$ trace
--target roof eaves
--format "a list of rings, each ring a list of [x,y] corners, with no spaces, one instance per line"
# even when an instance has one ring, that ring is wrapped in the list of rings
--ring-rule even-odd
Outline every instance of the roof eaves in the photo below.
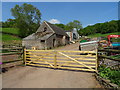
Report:
[[[54,33],[56,32],[49,26],[49,25],[45,20],[44,22]]]

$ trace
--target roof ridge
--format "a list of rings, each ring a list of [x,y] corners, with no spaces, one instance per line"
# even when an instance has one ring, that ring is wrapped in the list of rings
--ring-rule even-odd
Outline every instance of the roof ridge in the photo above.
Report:
[[[56,34],[59,34],[64,35],[69,37],[65,31],[65,30],[59,27],[54,24],[49,23],[51,22],[43,21],[45,22],[49,25]]]

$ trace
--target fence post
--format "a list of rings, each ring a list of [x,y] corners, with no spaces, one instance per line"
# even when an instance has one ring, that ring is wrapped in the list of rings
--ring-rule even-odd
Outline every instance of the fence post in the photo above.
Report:
[[[25,56],[23,56],[25,67],[26,65],[26,48],[24,46],[23,51],[23,55]]]
[[[98,56],[98,49],[96,49],[96,72],[98,72],[98,63],[99,65]]]
[[[57,53],[58,52],[54,51],[54,55],[55,53],[54,58],[54,68],[57,68],[57,60],[56,62],[57,58]]]

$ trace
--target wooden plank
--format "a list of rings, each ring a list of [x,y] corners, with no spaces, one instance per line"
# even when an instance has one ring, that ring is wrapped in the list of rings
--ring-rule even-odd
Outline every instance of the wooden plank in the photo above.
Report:
[[[43,65],[35,64],[25,64],[27,65],[38,66],[46,67],[50,67],[52,66],[47,65]],[[52,67],[52,68],[53,68],[54,67]]]
[[[94,55],[72,55],[66,54],[70,56],[74,56],[85,57],[97,57]]]
[[[78,59],[78,60],[82,59],[82,61],[96,61],[96,59],[83,58],[75,58],[73,59]],[[57,57],[57,60],[63,60],[61,59],[66,60],[70,60],[68,58],[64,57]],[[54,57],[44,57],[45,59],[50,58],[52,59]],[[72,58],[73,58],[73,57],[72,56]]]
[[[96,61],[96,59],[84,58],[76,58],[72,57],[72,58],[77,59],[88,60],[92,61]],[[55,57],[58,59],[69,59],[66,57]],[[26,57],[30,57],[31,58],[32,57],[33,58],[37,56],[36,54],[36,56],[32,56],[26,55]],[[49,58],[54,59],[54,57],[47,57],[49,56],[43,58]],[[40,57],[39,55],[38,57]],[[68,56],[69,56],[69,55],[68,54]]]
[[[85,67],[83,65],[79,65],[71,64],[56,64],[60,66],[57,67],[65,66],[69,66],[78,67]],[[91,68],[95,68],[97,66],[90,66]]]
[[[23,54],[23,52],[18,52],[14,53],[0,53],[0,56],[7,55],[12,55],[19,54]]]
[[[65,60],[57,60],[57,63],[62,62],[60,63],[64,62],[62,63],[68,63],[66,62],[76,64],[76,62],[69,60],[63,61]],[[89,62],[79,61],[85,64],[96,64],[96,62]],[[34,59],[36,58],[29,59],[31,58],[26,58],[26,59],[34,61],[35,60],[39,60],[40,62],[40,59]],[[45,59],[44,59],[41,61],[45,60],[43,61],[53,62],[53,60]]]
[[[47,55],[54,56],[54,54],[50,54],[44,53],[46,54],[42,53],[27,53],[25,54],[34,55]],[[83,57],[96,57],[96,55],[71,55],[67,54],[70,56],[74,56]],[[57,55],[59,57],[62,55]]]
[[[95,55],[71,55],[71,56],[80,56],[80,57],[97,57]],[[48,54],[48,53],[31,53],[31,52],[27,52],[26,54],[29,54],[32,55],[35,54],[35,55],[45,55]],[[49,55],[53,55],[54,56],[53,52],[52,53],[49,53]],[[57,55],[57,56],[61,56],[61,55]],[[69,55],[70,56],[70,55]]]
[[[97,71],[93,69],[91,69],[93,70],[89,69],[77,68],[64,67],[58,67],[61,69],[67,69],[72,70],[76,70],[89,71]]]
[[[90,56],[85,55],[83,56],[81,56],[81,57],[92,57],[93,56],[88,55]],[[79,56],[81,55],[71,55],[67,54],[65,55],[72,56]],[[95,57],[95,56],[94,55],[94,57]]]
[[[54,50],[31,50],[27,49],[27,51],[29,51],[34,52],[32,51],[37,52],[54,52]]]
[[[54,65],[54,60],[53,62],[43,61],[26,61],[28,64],[30,62],[42,64],[49,64],[47,63],[52,64]]]
[[[39,60],[40,62],[41,59],[37,58],[27,58],[25,59],[32,60]],[[53,61],[54,59],[49,60],[51,59],[43,59],[42,60],[47,61]]]
[[[37,56],[38,55],[34,56],[35,55],[31,56],[27,55],[25,56],[28,57],[33,58],[38,57],[38,58],[42,56]],[[44,58],[52,58],[54,59],[54,57],[47,57],[49,56],[46,57],[43,55],[41,55],[45,57]]]
[[[84,58],[75,58],[73,59],[82,60],[80,59],[85,60],[95,61],[96,59]]]
[[[76,62],[72,61],[56,61],[59,62],[67,62],[73,64],[78,64],[76,63],[80,64],[78,63],[80,61]],[[96,65],[96,62],[80,62],[80,63],[85,64],[89,64]]]
[[[69,51],[59,50],[28,50],[26,51],[30,51],[34,52],[32,51],[37,52],[55,52],[53,51],[62,52],[72,52],[85,53],[97,53],[94,51],[71,51],[67,50]]]
[[[40,63],[38,64],[47,64],[52,67],[54,68],[53,64],[54,66],[54,62],[52,63],[46,61],[42,62],[32,61],[26,61],[26,64],[36,63],[36,64]]]
[[[24,56],[23,57],[25,65],[26,65],[26,49],[24,47]]]
[[[79,53],[95,53],[95,51],[72,51],[66,50],[68,51],[61,50],[57,50],[57,52],[71,52],[69,53],[73,52],[76,53],[74,52]]]
[[[54,68],[58,67],[57,66],[57,57],[56,59],[57,55],[56,57],[57,53],[55,50],[54,55]]]
[[[71,54],[67,53],[63,53],[70,56],[74,56],[83,57],[94,57],[96,56],[88,53],[88,55],[83,55],[76,53],[69,53]],[[61,56],[59,53],[57,56]]]
[[[32,55],[36,54],[34,55],[45,55],[49,54],[50,55],[54,55],[51,53],[33,53],[27,52],[26,54]]]
[[[90,71],[96,71],[93,69],[94,70],[80,68],[76,68],[64,67],[58,67],[56,68],[65,69],[73,70],[77,70]],[[38,66],[46,67],[50,67],[52,66],[45,65],[33,64],[28,64],[26,65]]]
[[[71,64],[61,64],[57,63],[56,66],[56,67],[67,66],[82,67],[85,67],[83,65],[79,65]],[[32,61],[26,61],[26,63],[31,63],[32,62],[38,64],[36,63],[43,64],[48,64],[52,66],[53,68],[54,62],[50,63],[52,62],[47,62],[43,61],[45,62]],[[96,67],[94,66],[88,65],[92,68]]]
[[[0,50],[17,50],[15,49],[19,50],[22,50],[24,48],[20,47],[16,48],[15,47],[13,48],[0,48]]]

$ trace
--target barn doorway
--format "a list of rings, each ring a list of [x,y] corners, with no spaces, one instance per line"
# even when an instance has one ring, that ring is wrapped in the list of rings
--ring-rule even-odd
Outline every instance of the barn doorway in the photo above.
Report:
[[[55,39],[53,39],[53,47],[55,47]]]

